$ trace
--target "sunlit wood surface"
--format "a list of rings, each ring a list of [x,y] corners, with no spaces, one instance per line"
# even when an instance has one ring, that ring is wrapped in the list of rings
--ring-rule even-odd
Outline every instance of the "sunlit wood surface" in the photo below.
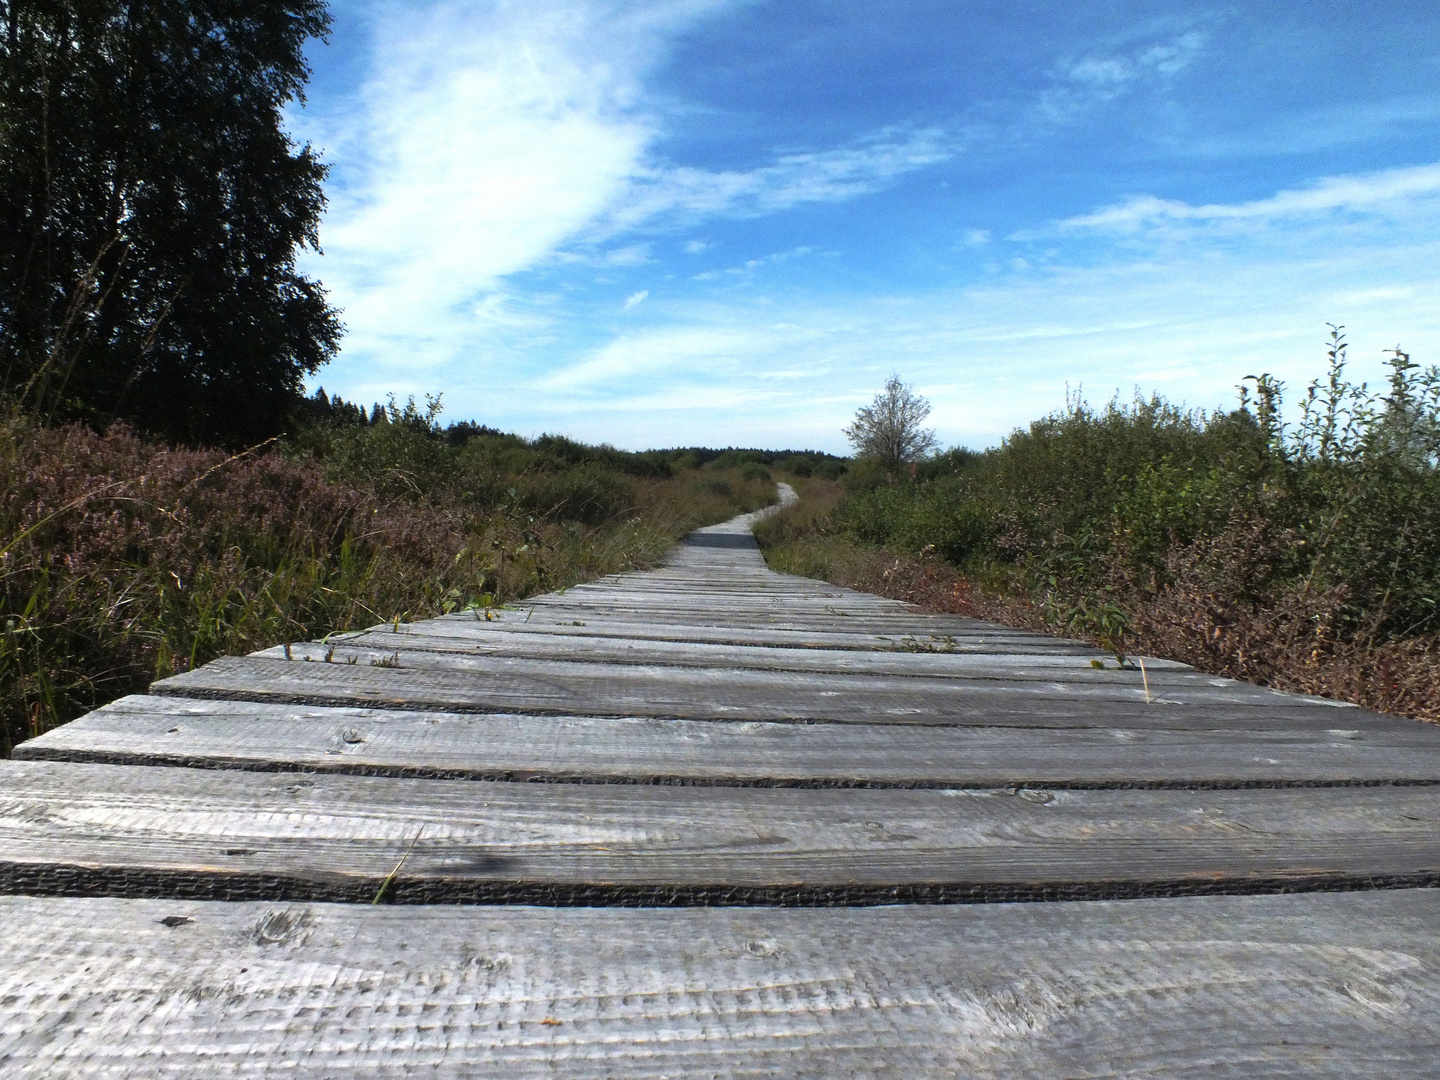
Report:
[[[0,1077],[917,1077],[1436,1076],[1440,1038],[1440,730],[1316,699],[1274,693],[1147,657],[1142,673],[1082,644],[952,616],[766,570],[744,518],[694,534],[662,570],[621,575],[489,613],[471,612],[225,659],[171,679],[21,746],[0,776]]]

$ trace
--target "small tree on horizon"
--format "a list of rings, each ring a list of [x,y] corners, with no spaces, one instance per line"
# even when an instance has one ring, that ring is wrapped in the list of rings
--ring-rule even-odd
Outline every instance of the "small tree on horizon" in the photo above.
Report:
[[[858,410],[854,420],[843,432],[855,448],[857,457],[875,460],[892,473],[936,450],[939,444],[934,431],[921,427],[932,411],[929,402],[901,381],[896,372],[888,379],[882,392],[876,395],[871,405]]]

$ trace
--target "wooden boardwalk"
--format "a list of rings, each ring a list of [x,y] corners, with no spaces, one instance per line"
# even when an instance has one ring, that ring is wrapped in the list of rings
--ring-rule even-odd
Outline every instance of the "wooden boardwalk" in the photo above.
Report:
[[[1015,1077],[1436,1077],[1440,1056],[1440,730],[1314,699],[1281,695],[1156,660],[1133,672],[1084,645],[947,615],[766,570],[744,518],[694,534],[663,569],[608,578],[487,616],[468,613],[226,659],[155,685],[22,746],[0,769],[0,1077]]]

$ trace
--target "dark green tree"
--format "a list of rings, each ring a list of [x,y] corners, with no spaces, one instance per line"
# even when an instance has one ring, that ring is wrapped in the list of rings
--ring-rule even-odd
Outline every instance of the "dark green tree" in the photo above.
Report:
[[[309,72],[302,52],[307,39],[324,36],[330,22],[323,0],[0,0],[4,20],[0,54],[0,389],[12,403],[45,420],[80,419],[102,428],[117,418],[170,440],[243,445],[283,430],[303,396],[302,380],[334,355],[342,328],[321,287],[295,269],[298,249],[316,245],[326,168],[308,146],[296,146],[282,127],[282,108],[300,97]]]

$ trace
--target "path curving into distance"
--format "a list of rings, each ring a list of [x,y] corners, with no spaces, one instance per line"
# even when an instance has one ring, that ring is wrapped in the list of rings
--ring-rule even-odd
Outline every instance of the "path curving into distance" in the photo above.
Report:
[[[1440,730],[1313,698],[1279,694],[1147,658],[1145,676],[1080,643],[953,616],[767,570],[745,516],[692,534],[659,570],[617,575],[490,613],[466,613],[221,660],[119,701],[24,745],[0,769],[0,1075],[23,1077],[273,1076],[713,1077],[1432,1076],[1440,1039]]]

